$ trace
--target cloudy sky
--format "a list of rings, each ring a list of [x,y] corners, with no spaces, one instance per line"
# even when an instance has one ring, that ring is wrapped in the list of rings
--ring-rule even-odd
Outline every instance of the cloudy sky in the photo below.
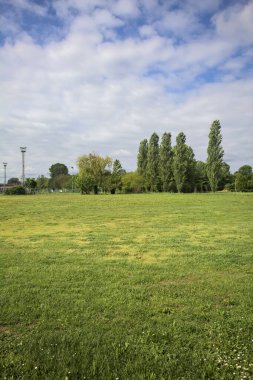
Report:
[[[221,121],[225,159],[233,172],[244,164],[253,165],[253,0],[10,0],[0,0],[0,145],[2,162],[7,162],[7,178],[22,175],[20,146],[26,146],[26,176],[47,175],[49,167],[54,163],[60,162],[76,169],[76,160],[80,155],[94,152],[120,159],[123,167],[128,170],[136,169],[136,157],[140,140],[147,138],[155,131],[161,137],[164,132],[171,131],[174,143],[176,135],[182,131],[186,134],[187,142],[194,150],[196,159],[205,161],[210,125],[216,118]],[[0,174],[0,182],[3,181],[3,165]]]

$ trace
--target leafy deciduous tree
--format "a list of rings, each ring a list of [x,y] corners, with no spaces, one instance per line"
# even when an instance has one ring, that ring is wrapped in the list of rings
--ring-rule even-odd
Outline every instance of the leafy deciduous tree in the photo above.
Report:
[[[44,189],[48,188],[49,183],[49,179],[46,177],[42,175],[40,176],[36,179],[37,184],[37,188],[40,189]]]
[[[25,187],[29,189],[32,192],[34,192],[37,185],[37,181],[33,178],[26,178],[25,185]]]
[[[243,166],[239,168],[237,172],[235,174],[235,190],[238,191],[250,191],[252,188],[252,182],[253,178],[252,171],[252,167],[249,165],[243,165]]]
[[[111,184],[110,189],[112,194],[114,194],[116,190],[121,190],[122,185],[122,181],[121,180],[122,176],[125,172],[125,170],[123,169],[121,164],[119,160],[117,158],[113,163],[113,165],[111,177]]]
[[[97,194],[99,188],[104,188],[105,183],[107,179],[108,171],[112,164],[112,159],[108,156],[102,157],[94,153],[88,155],[84,155],[78,158],[77,163],[79,170],[79,183],[83,181],[88,175],[89,179],[89,182],[91,182],[91,178],[94,182],[93,189],[95,194]]]
[[[181,131],[176,138],[176,145],[174,146],[173,165],[173,173],[176,184],[177,190],[179,192],[181,192],[184,184],[185,184],[187,171],[188,163],[188,158],[189,152],[188,147],[186,144],[186,138],[185,134]]]
[[[122,188],[124,192],[129,193],[139,193],[144,191],[145,187],[145,181],[144,177],[137,172],[128,172],[122,176]]]
[[[60,190],[71,188],[71,176],[69,175],[62,174],[58,175],[50,180],[50,186],[53,188],[58,189],[62,189]]]
[[[252,177],[252,167],[249,165],[245,165],[241,166],[238,170],[238,172],[244,175],[247,179],[248,180],[250,180]]]
[[[159,151],[159,169],[161,182],[163,191],[168,191],[170,190],[173,179],[173,172],[172,167],[173,157],[173,153],[171,143],[171,134],[169,133],[164,133],[162,137],[162,138]]]
[[[20,185],[21,183],[19,179],[15,177],[11,178],[10,178],[7,183],[7,185]]]
[[[137,172],[144,177],[146,177],[147,164],[148,154],[148,143],[147,139],[145,139],[140,142],[138,155],[137,158]]]
[[[206,163],[202,161],[196,161],[195,170],[195,183],[197,190],[197,191],[204,192],[202,191],[207,191],[209,186],[209,183],[206,170]]]
[[[211,189],[214,193],[217,190],[218,184],[221,177],[222,170],[222,166],[224,151],[221,145],[222,139],[221,130],[221,126],[219,120],[215,120],[212,124],[210,130],[208,147],[207,151],[208,155],[207,160],[207,173]]]
[[[190,146],[186,145],[187,149],[186,150],[186,177],[184,185],[183,190],[187,192],[191,192],[195,190],[196,168],[196,163],[195,156],[193,150]]]
[[[66,165],[61,163],[57,163],[50,166],[49,170],[51,178],[54,178],[58,176],[59,175],[68,175],[68,169]]]
[[[148,185],[151,191],[159,191],[160,186],[159,171],[159,138],[157,134],[153,133],[151,137],[148,145],[147,166],[147,175]]]
[[[218,188],[221,190],[224,189],[226,184],[231,184],[232,180],[232,176],[230,172],[230,167],[226,162],[222,162],[221,167],[221,172],[220,179],[218,184]]]

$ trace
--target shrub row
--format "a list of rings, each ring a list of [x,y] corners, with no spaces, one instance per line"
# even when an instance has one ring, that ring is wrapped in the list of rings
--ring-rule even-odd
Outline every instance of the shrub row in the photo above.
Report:
[[[22,186],[14,186],[16,187],[11,187],[6,189],[5,192],[6,195],[22,195],[26,194],[26,191],[24,187]]]

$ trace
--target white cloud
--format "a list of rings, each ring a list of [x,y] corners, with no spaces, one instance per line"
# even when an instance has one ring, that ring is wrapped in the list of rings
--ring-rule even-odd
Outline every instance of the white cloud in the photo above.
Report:
[[[139,29],[140,36],[144,38],[149,38],[157,35],[157,33],[154,27],[150,25],[144,24],[146,25],[142,25]]]
[[[188,12],[184,10],[175,10],[164,13],[162,19],[157,22],[156,25],[159,31],[164,32],[171,32],[174,37],[178,38],[182,38],[185,40],[189,40],[194,32],[198,32],[202,29],[197,17],[195,15]]]
[[[112,28],[114,27],[118,27],[123,25],[123,22],[118,18],[113,16],[108,10],[104,9],[96,9],[93,14],[93,17],[96,25],[106,27]]]
[[[140,15],[140,11],[138,7],[138,2],[135,0],[117,0],[113,5],[111,9],[114,14],[118,16],[125,17],[136,17]]]
[[[218,36],[224,40],[231,41],[236,44],[241,45],[252,44],[253,40],[253,3],[249,2],[248,4],[244,5],[236,5],[228,8],[217,14],[213,18],[213,22],[215,26]]]

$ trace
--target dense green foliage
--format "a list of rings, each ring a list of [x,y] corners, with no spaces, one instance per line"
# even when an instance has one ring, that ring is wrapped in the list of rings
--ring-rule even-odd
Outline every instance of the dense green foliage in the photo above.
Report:
[[[93,189],[95,194],[97,194],[99,189],[100,188],[104,190],[108,190],[109,184],[107,180],[108,175],[110,174],[109,170],[113,163],[112,159],[108,156],[102,157],[94,153],[90,154],[79,157],[77,162],[79,170],[79,182],[81,185],[81,191],[83,188],[82,183],[86,184],[88,178],[88,182]],[[89,191],[92,189],[88,189]]]
[[[15,186],[8,188],[5,190],[5,194],[8,195],[22,195],[26,194],[26,191],[24,187],[22,186]]]
[[[50,166],[49,170],[51,178],[54,178],[60,175],[68,175],[68,169],[66,165],[61,163],[57,163]]]
[[[229,165],[223,161],[224,152],[221,143],[222,139],[220,122],[216,119],[212,124],[209,135],[208,152],[207,162],[200,161],[196,161],[194,153],[192,148],[186,144],[186,136],[182,131],[176,138],[176,144],[172,148],[171,141],[171,133],[167,132],[163,134],[160,145],[159,144],[159,136],[155,133],[153,133],[148,144],[146,139],[140,142],[137,160],[137,171],[143,178],[145,185],[145,189],[149,191],[177,192],[203,192],[220,190],[231,191],[253,191],[253,180],[252,167],[248,165],[243,166],[232,176]]]
[[[212,124],[209,135],[209,140],[207,152],[207,173],[210,185],[212,191],[216,191],[218,187],[218,184],[221,178],[222,174],[222,167],[224,151],[221,145],[222,139],[221,130],[221,126],[219,120],[215,120]]]
[[[140,193],[145,191],[146,182],[145,181],[144,177],[142,176],[137,172],[128,172],[122,176],[122,190],[126,193]]]
[[[253,322],[252,303],[253,201],[252,194],[224,193],[212,194],[155,194],[107,195],[83,197],[78,194],[52,194],[27,197],[0,197],[2,223],[0,241],[0,333],[0,371],[2,379],[68,379],[111,380],[119,379],[136,380],[200,379],[249,380],[253,378],[252,326]]]
[[[159,146],[159,138],[157,134],[153,132],[148,145],[146,140],[141,141],[137,161],[137,171],[143,178],[146,185],[146,190],[154,191],[173,192],[177,191],[192,192],[198,189],[197,184],[201,179],[198,176],[198,172],[196,169],[196,163],[193,150],[190,146],[186,145],[186,136],[181,132],[177,137],[176,144],[172,149],[171,140],[171,133],[164,133],[162,137],[161,143]],[[143,165],[144,159],[147,155],[147,161],[146,165]],[[143,154],[143,150],[148,153],[145,155]],[[199,187],[203,190],[202,186]]]
[[[137,172],[144,177],[146,176],[147,167],[148,151],[148,143],[147,139],[145,139],[140,142],[139,149],[137,157]]]
[[[25,183],[24,185],[27,190],[28,188],[28,191],[32,193],[36,191],[35,190],[37,186],[37,181],[33,178],[26,178]]]
[[[208,191],[209,187],[209,183],[207,175],[206,167],[206,163],[202,161],[196,161],[195,168],[195,187],[198,192]]]
[[[148,146],[147,161],[146,173],[148,189],[152,191],[159,191],[160,187],[159,166],[159,136],[155,133],[153,133],[150,138]]]
[[[37,183],[37,189],[39,190],[43,190],[48,189],[49,185],[49,179],[46,177],[42,175],[38,177],[36,181]]]
[[[71,179],[69,174],[68,173],[68,169],[66,165],[62,163],[57,163],[52,165],[49,169],[50,175],[51,177],[48,184],[51,189],[61,189],[68,188],[70,184]]]
[[[159,170],[162,188],[163,191],[166,192],[171,191],[173,188],[173,172],[172,168],[173,158],[173,154],[171,142],[171,134],[169,133],[164,133],[162,137],[159,152]]]
[[[122,175],[126,174],[125,173],[125,170],[123,169],[121,164],[119,160],[117,158],[113,163],[112,173],[111,174],[109,183],[110,191],[113,195],[114,194],[118,191],[119,193],[122,189]]]
[[[21,183],[19,179],[15,177],[10,178],[7,182],[7,185],[15,185],[13,186],[21,185]]]
[[[253,191],[253,180],[252,167],[248,165],[243,165],[243,166],[239,168],[237,172],[235,174],[235,190],[238,191]]]
[[[194,169],[194,155],[192,149],[186,145],[186,136],[181,132],[176,138],[176,144],[174,148],[173,161],[173,173],[176,185],[178,192],[181,192],[187,181],[187,177],[191,179],[192,172]]]

